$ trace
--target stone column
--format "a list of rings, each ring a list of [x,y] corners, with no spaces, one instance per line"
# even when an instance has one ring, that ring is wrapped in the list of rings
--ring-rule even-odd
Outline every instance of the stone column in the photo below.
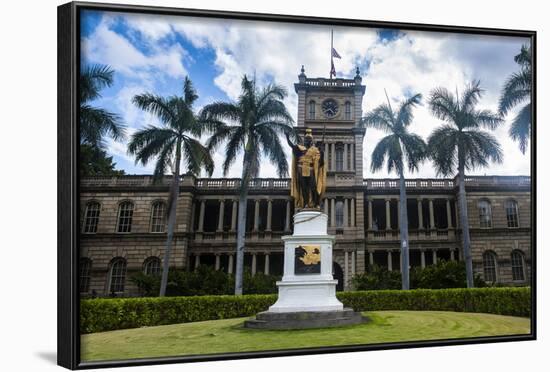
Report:
[[[369,250],[369,264],[370,266],[374,265],[374,258],[373,253],[375,253],[371,250]]]
[[[264,260],[264,273],[265,275],[269,275],[269,271],[270,257],[269,253],[265,253]]]
[[[421,251],[421,267],[422,269],[425,268],[426,264],[425,254],[425,250],[423,248]]]
[[[348,227],[349,225],[349,221],[348,217],[349,211],[349,202],[348,198],[345,198],[344,200],[343,219],[343,227]]]
[[[344,286],[346,289],[348,284],[349,278],[349,272],[348,257],[348,253],[346,250],[344,253]]]
[[[391,223],[390,204],[390,199],[386,198],[388,199],[385,199],[386,218],[386,230],[390,230],[391,228]]]
[[[348,170],[348,163],[347,159],[348,149],[348,144],[344,143],[343,150],[343,170],[346,171]]]
[[[199,267],[200,263],[200,254],[196,254],[195,257],[195,269],[197,269]]]
[[[453,227],[452,220],[451,215],[452,217],[450,201],[451,200],[447,199],[446,202],[447,221],[447,227],[448,229],[452,229]]]
[[[401,219],[400,212],[400,199],[397,199],[397,229],[400,230],[400,217]]]
[[[434,265],[437,264],[437,251],[435,248],[432,252],[432,260]]]
[[[286,203],[286,208],[285,225],[285,231],[290,231],[290,200],[287,200]]]
[[[368,198],[368,230],[372,230],[373,228],[373,211],[372,204],[373,202],[371,198]]]
[[[422,200],[421,198],[417,198],[417,202],[418,218],[419,229],[423,229],[424,228],[423,223],[423,215]]]
[[[330,226],[333,227],[335,226],[335,199],[333,198],[331,198],[331,207]]]
[[[229,254],[228,261],[228,274],[232,274],[233,272],[234,262],[233,264],[234,256],[233,254]]]
[[[195,201],[193,201],[192,204],[191,208],[191,212],[190,223],[188,231],[194,231],[195,221],[195,217],[196,211],[195,213],[196,205]]]
[[[430,225],[430,229],[435,229],[434,212],[433,203],[433,199],[429,199],[429,211]]]
[[[257,264],[257,255],[258,254],[254,253],[252,255],[252,261],[251,274],[254,275],[256,274]]]
[[[336,170],[336,165],[335,148],[336,143],[332,143],[330,144],[331,148],[331,170],[334,171]]]
[[[217,231],[219,232],[223,231],[223,224],[224,216],[225,202],[222,198],[219,203],[219,209],[218,224]]]
[[[451,261],[455,261],[455,251],[454,249],[450,249],[450,259]]]
[[[351,253],[351,277],[355,276],[355,274],[356,268],[355,270],[356,264],[356,253],[357,252],[353,251]]]
[[[324,212],[327,216],[328,218],[328,205],[329,201],[328,198],[324,198],[323,207]]]
[[[204,222],[205,204],[205,200],[201,200],[200,205],[199,219],[198,232],[203,232]]]
[[[460,226],[460,222],[458,208],[458,203],[456,199],[454,203],[455,205],[455,215],[456,227],[458,228]]]
[[[355,212],[356,214],[355,207],[355,199],[353,198],[350,199],[351,205],[351,209],[350,213],[351,219],[350,225],[351,227],[355,227]]]
[[[267,222],[266,231],[271,231],[272,219],[272,199],[268,199],[267,216]]]
[[[388,271],[392,271],[392,253],[389,249],[387,252],[387,261]]]
[[[216,254],[215,257],[215,269],[217,272],[220,268],[220,254]]]
[[[235,199],[232,204],[232,208],[231,227],[231,231],[234,232],[236,231],[237,210],[238,206],[238,201]]]
[[[255,202],[254,215],[254,226],[253,228],[256,233],[259,229],[259,217],[260,201],[261,200],[257,199],[253,202]]]
[[[350,159],[351,163],[350,166],[350,170],[355,170],[355,156],[354,158],[355,150],[355,146],[352,142],[352,144],[350,144],[350,148],[351,154]]]
[[[324,163],[326,166],[328,170],[329,165],[330,166],[328,162],[328,153],[330,150],[329,145],[330,144],[326,143],[324,145]]]

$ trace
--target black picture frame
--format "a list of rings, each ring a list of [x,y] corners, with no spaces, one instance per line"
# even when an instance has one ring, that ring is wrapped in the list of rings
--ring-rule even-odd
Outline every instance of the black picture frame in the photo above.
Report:
[[[57,352],[59,365],[71,369],[79,369],[206,361],[328,353],[409,348],[452,345],[476,344],[528,340],[535,340],[537,333],[536,294],[537,286],[536,211],[537,207],[536,142],[536,87],[537,65],[536,31],[393,22],[352,19],[345,19],[207,10],[80,2],[71,2],[58,7],[58,107],[58,264],[58,319]],[[531,333],[526,335],[470,338],[390,343],[371,345],[345,346],[254,352],[232,353],[203,356],[188,356],[138,359],[81,363],[80,353],[78,270],[79,254],[79,163],[78,84],[80,53],[80,10],[94,10],[165,15],[196,16],[212,18],[327,25],[386,28],[395,28],[406,30],[500,36],[511,36],[531,38],[533,66],[532,97],[532,129],[530,153],[531,159],[531,231],[532,267],[531,284],[532,292],[531,311]]]

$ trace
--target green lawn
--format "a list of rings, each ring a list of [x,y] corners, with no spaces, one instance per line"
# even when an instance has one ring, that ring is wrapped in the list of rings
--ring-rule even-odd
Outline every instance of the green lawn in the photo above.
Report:
[[[244,329],[242,325],[245,318],[208,321],[113,331],[82,335],[82,361],[90,361],[204,354],[314,347],[441,339],[488,336],[526,334],[530,332],[530,319],[524,318],[488,314],[433,311],[378,311],[364,313],[372,320],[366,324],[336,328],[283,331],[272,331]]]

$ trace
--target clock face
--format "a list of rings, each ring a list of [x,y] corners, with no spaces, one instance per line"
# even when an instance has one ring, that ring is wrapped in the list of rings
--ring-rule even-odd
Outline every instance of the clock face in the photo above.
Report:
[[[338,104],[334,99],[330,99],[330,98],[325,100],[322,104],[322,110],[325,116],[329,118],[336,116],[338,112]]]

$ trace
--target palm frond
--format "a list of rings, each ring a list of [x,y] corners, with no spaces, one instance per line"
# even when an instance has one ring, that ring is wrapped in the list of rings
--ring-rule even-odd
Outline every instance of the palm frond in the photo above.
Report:
[[[408,134],[400,136],[401,141],[403,145],[403,151],[405,155],[407,162],[408,168],[410,172],[417,171],[419,170],[419,165],[424,161],[427,156],[427,146],[424,140],[419,136],[415,134]]]
[[[154,115],[158,117],[162,122],[167,124],[171,122],[176,121],[177,115],[174,109],[174,103],[173,96],[171,100],[161,96],[155,95],[148,93],[147,93],[134,96],[132,101],[136,106],[145,111],[149,112]]]
[[[516,105],[526,100],[530,99],[531,91],[531,73],[525,69],[520,72],[514,73],[507,79],[503,88],[501,96],[499,100],[499,106],[498,110],[501,115],[505,115]]]
[[[153,174],[153,178],[155,182],[159,182],[165,174],[167,169],[172,165],[172,155],[174,150],[175,150],[177,138],[173,138],[166,142],[162,148],[158,155]]]
[[[531,104],[529,103],[522,108],[516,116],[512,122],[509,132],[510,137],[519,144],[520,149],[523,154],[526,152],[528,143],[529,143],[531,134],[531,123],[532,119],[531,114]]]
[[[115,140],[119,141],[125,138],[126,128],[121,122],[119,116],[106,110],[93,107],[85,104],[80,106],[80,134],[81,142],[102,148],[104,146],[103,139],[104,135],[108,135]]]
[[[288,175],[288,163],[283,149],[279,138],[276,132],[271,128],[267,126],[256,127],[257,132],[259,135],[259,143],[262,148],[264,155],[276,166],[278,175],[280,177],[284,177]]]
[[[224,176],[228,174],[230,168],[234,163],[236,159],[237,154],[243,145],[245,140],[244,131],[241,127],[236,127],[229,137],[228,142],[226,146],[225,157],[222,167],[223,172]]]
[[[216,123],[228,121],[234,123],[239,123],[240,119],[240,108],[233,103],[219,102],[214,102],[203,107],[203,108],[199,114],[199,121],[206,123]]]
[[[170,141],[178,136],[176,132],[175,134],[171,129],[164,128],[160,128],[153,126],[147,126],[147,127],[133,134],[128,144],[128,153],[136,156],[136,163],[140,162],[145,166],[150,160],[150,159],[158,155],[166,145]]]
[[[198,98],[198,95],[194,87],[192,82],[187,75],[184,80],[183,89],[183,99],[185,103],[188,107],[191,107]]]
[[[478,103],[484,90],[480,86],[480,80],[475,80],[468,84],[465,90],[462,95],[461,100],[460,109],[465,112],[472,110]]]
[[[446,89],[441,87],[436,88],[430,93],[429,104],[430,109],[433,115],[437,118],[444,121],[451,122],[456,121],[459,109],[458,104],[454,99],[452,94]]]
[[[92,65],[84,66],[79,79],[79,87],[80,103],[84,103],[96,99],[100,97],[100,90],[113,84],[114,71],[107,65],[96,64]]]
[[[470,130],[462,133],[462,138],[461,142],[464,156],[466,169],[471,170],[489,165],[489,161],[497,163],[501,163],[503,158],[502,148],[494,136],[489,133],[479,130]]]
[[[422,96],[420,93],[418,93],[407,99],[402,102],[401,103],[397,112],[397,117],[395,121],[399,125],[406,127],[410,125],[412,121],[413,117],[412,110],[415,107],[420,103]]]
[[[435,129],[428,138],[428,155],[432,160],[438,175],[447,176],[454,174],[458,165],[457,148],[460,136],[460,131],[451,125],[447,124]]]

